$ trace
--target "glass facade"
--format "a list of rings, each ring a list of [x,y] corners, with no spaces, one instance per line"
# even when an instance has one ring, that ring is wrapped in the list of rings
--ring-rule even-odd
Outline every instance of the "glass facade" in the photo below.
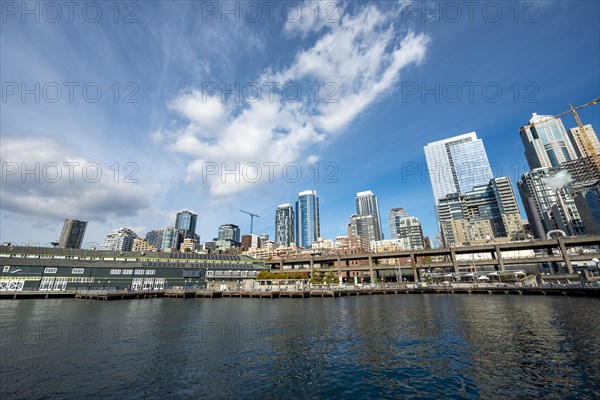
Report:
[[[492,172],[482,140],[477,138],[476,132],[472,132],[427,144],[424,148],[430,179],[435,201],[449,194],[456,193],[464,193],[479,185],[486,185],[493,177]]]
[[[296,203],[296,246],[303,248],[310,248],[313,241],[315,241],[319,238],[320,234],[319,209],[319,204],[316,191],[305,191],[299,193],[298,201]]]
[[[372,215],[375,219],[375,228],[368,240],[383,240],[383,235],[381,227],[381,222],[379,209],[377,197],[370,191],[365,191],[357,193],[356,202],[356,211],[357,215]]]
[[[577,154],[572,144],[561,120],[552,116],[544,116],[534,113],[530,119],[529,124],[520,128],[520,134],[525,150],[525,155],[529,166],[532,170],[538,168],[558,167],[562,163],[573,160],[577,158]]]
[[[275,218],[275,242],[283,246],[288,246],[295,241],[294,236],[294,212],[293,208],[291,204],[284,204],[277,207]]]

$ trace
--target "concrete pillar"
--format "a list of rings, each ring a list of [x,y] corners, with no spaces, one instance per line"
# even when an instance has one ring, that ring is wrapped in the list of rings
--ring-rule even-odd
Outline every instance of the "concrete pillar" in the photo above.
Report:
[[[419,283],[418,282],[419,277],[417,271],[416,258],[414,252],[410,252],[410,262],[412,267],[413,275],[413,280],[415,283]]]
[[[372,285],[375,281],[375,277],[374,273],[372,256],[369,256],[368,259],[369,266],[370,278],[371,283]]]
[[[451,261],[453,265],[454,269],[455,274],[459,274],[458,262],[457,261],[455,252],[454,248],[451,247],[450,249],[450,253]]]
[[[312,257],[311,257],[309,262],[310,266],[310,275],[311,279],[313,277],[314,267],[314,261]]]
[[[495,257],[497,260],[499,265],[500,271],[504,272],[505,270],[503,259],[500,249],[498,244],[494,244],[495,252]]]
[[[338,254],[337,260],[338,268],[338,275],[341,276],[342,276],[342,265],[341,258]]]
[[[558,237],[557,240],[562,256],[563,259],[565,263],[569,274],[573,274],[574,270],[572,266],[570,258],[565,245],[564,246],[564,242],[561,237]]]

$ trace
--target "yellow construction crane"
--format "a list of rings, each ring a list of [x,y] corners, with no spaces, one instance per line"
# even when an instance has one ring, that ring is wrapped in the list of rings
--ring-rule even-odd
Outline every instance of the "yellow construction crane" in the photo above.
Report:
[[[579,129],[581,137],[582,137],[585,145],[585,149],[582,149],[585,154],[582,155],[584,158],[591,157],[598,170],[600,171],[600,157],[594,149],[591,141],[585,130],[582,122],[576,110],[592,105],[596,105],[600,100],[600,98],[597,98],[587,103],[574,108],[573,105],[569,105],[570,109],[554,116],[558,118],[571,112],[575,120]]]

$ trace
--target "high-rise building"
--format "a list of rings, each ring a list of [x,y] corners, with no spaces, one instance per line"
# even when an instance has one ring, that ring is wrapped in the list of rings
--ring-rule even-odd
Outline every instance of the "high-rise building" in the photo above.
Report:
[[[170,252],[176,250],[182,240],[180,240],[181,235],[178,229],[174,227],[168,227],[163,230],[163,234],[161,242],[161,251],[166,252]]]
[[[259,235],[258,235],[261,242],[265,242],[269,241],[269,234],[264,233]],[[292,233],[293,231],[293,223],[292,225]],[[291,208],[291,205],[290,206]]]
[[[383,238],[380,215],[377,197],[373,193],[372,191],[365,191],[357,193],[356,198],[356,215],[372,215],[376,220],[376,229],[373,233],[373,237],[368,240],[382,240]]]
[[[145,237],[145,240],[150,244],[154,246],[158,249],[161,249],[162,245],[162,239],[164,231],[164,229],[158,229],[156,230],[152,230],[147,233]]]
[[[531,170],[539,168],[558,167],[562,163],[576,159],[577,155],[564,127],[561,119],[553,116],[546,116],[533,113],[528,125],[521,127],[520,132],[521,139],[525,148],[525,155],[528,163]]]
[[[424,241],[421,223],[418,218],[409,216],[400,219],[398,223],[398,232],[396,239],[404,241],[404,248],[410,250],[419,250],[424,248]]]
[[[86,229],[87,225],[87,221],[81,221],[77,220],[65,219],[63,227],[59,241],[59,248],[68,248],[77,249],[81,247]]]
[[[218,236],[218,241],[227,241],[236,243],[240,243],[240,230],[239,226],[232,224],[224,224],[219,227]]]
[[[576,206],[587,234],[600,234],[600,181],[592,186],[586,188],[575,196],[574,199]]]
[[[493,177],[491,169],[482,140],[477,138],[476,132],[471,132],[427,144],[424,148],[435,204],[441,198],[449,194],[458,193],[465,193],[476,186],[487,184]]]
[[[296,233],[295,238],[297,246],[303,248],[310,248],[313,241],[315,241],[319,238],[320,234],[319,207],[319,203],[316,191],[308,190],[299,193],[297,202],[296,203]]]
[[[581,235],[585,234],[585,229],[574,200],[574,191],[572,187],[571,179],[566,172],[556,168],[537,168],[523,175],[517,185],[528,219],[534,237],[544,239],[549,231],[558,229],[563,231],[567,236]]]
[[[129,228],[121,228],[116,230],[111,231],[106,237],[101,247],[101,250],[122,251],[131,251],[132,249],[134,240],[139,236]]]
[[[280,245],[284,246],[288,246],[295,241],[294,234],[294,228],[295,224],[294,217],[294,211],[291,204],[283,204],[278,206],[275,216],[275,242]]]
[[[358,215],[354,214],[351,217],[347,225],[347,235],[351,237],[361,237],[368,243],[375,240],[379,232],[379,222],[375,216],[371,214],[366,214]]]
[[[193,240],[196,231],[197,215],[189,211],[182,211],[176,214],[175,228],[180,232],[181,236],[181,240],[188,238],[192,238]]]
[[[596,133],[591,124],[583,125],[584,131],[583,135],[578,127],[572,128],[568,130],[568,137],[573,147],[578,158],[583,158],[592,156],[588,147],[588,141],[592,148],[595,153],[600,155],[600,142]]]
[[[460,244],[484,242],[493,239],[517,240],[523,238],[523,228],[521,223],[519,207],[509,177],[501,177],[490,180],[487,185],[480,185],[463,194],[450,194],[440,199],[438,203],[438,208],[442,237],[446,246]]]
[[[388,217],[388,222],[390,233],[390,239],[398,239],[399,223],[400,219],[404,218],[409,217],[408,213],[402,208],[394,208],[389,211]]]

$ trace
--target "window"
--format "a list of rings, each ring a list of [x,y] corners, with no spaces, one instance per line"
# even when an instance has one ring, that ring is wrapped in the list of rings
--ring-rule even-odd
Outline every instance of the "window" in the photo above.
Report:
[[[136,270],[135,271],[135,275],[142,275],[144,274],[144,270],[140,269]]]
[[[4,266],[3,268],[3,272],[9,272],[11,267],[9,266]]]
[[[129,275],[133,274],[133,270],[131,269],[123,269],[122,272],[123,275]]]
[[[53,268],[47,267],[44,269],[44,273],[47,274],[53,274],[57,272],[57,268]]]
[[[111,275],[120,275],[121,273],[121,269],[111,269],[110,272]]]
[[[84,268],[73,268],[71,273],[74,274],[83,274],[84,272]]]
[[[155,272],[157,271],[153,270],[146,270],[146,275],[155,275]]]

